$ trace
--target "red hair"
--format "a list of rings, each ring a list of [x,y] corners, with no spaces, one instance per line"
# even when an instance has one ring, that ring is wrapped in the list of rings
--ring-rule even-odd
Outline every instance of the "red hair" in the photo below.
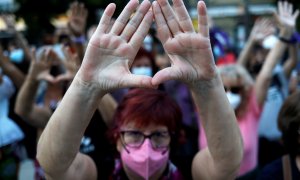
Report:
[[[109,132],[114,138],[115,143],[119,137],[119,133],[121,125],[127,124],[133,122],[137,128],[143,128],[148,126],[151,124],[158,125],[162,125],[167,127],[169,132],[173,134],[178,134],[182,117],[180,108],[176,102],[164,92],[158,90],[148,89],[137,89],[130,90],[127,95],[125,95],[123,99],[120,103],[115,113],[113,120],[114,124],[114,128]]]

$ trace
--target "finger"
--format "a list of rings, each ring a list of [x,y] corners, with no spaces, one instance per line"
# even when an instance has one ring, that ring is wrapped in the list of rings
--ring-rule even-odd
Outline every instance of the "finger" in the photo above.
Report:
[[[172,67],[168,67],[166,68],[161,70],[156,73],[152,79],[152,85],[154,86],[158,86],[160,84],[169,80],[177,80],[177,78],[173,72],[173,68]]]
[[[128,74],[130,75],[125,75],[122,80],[123,84],[121,84],[122,89],[123,88],[128,87],[132,87],[149,88],[155,88],[155,86],[153,86],[151,82],[152,78],[148,76],[140,75]]]
[[[83,3],[80,3],[79,6],[78,10],[78,14],[80,17],[84,17],[84,16],[85,12],[84,14],[85,8]]]
[[[64,64],[66,64],[66,63],[71,61],[72,57],[71,56],[71,52],[69,47],[67,46],[63,48],[63,53],[65,58],[66,56],[66,61],[63,61]]]
[[[169,28],[163,15],[160,7],[156,0],[154,1],[152,6],[154,14],[155,22],[157,27],[158,37],[162,43],[163,44],[171,37],[171,33]]]
[[[121,37],[125,39],[126,41],[130,41],[129,40],[133,34],[136,30],[143,19],[143,18],[148,11],[151,6],[151,4],[148,0],[144,0],[143,2],[138,9],[138,10],[133,17],[126,26],[121,35]]]
[[[37,60],[36,55],[36,48],[33,47],[30,51],[30,58],[31,56],[30,60],[34,62],[36,62],[36,58]]]
[[[75,78],[70,76],[63,74],[61,75],[60,75],[55,78],[55,82],[59,82],[73,80],[71,79]]]
[[[140,25],[137,30],[133,35],[129,43],[136,51],[138,51],[142,45],[143,41],[148,33],[152,23],[153,18],[153,14],[152,11],[148,11]]]
[[[292,15],[293,13],[293,5],[290,3],[288,3],[288,11],[289,15]]]
[[[177,20],[174,12],[168,1],[169,0],[159,0],[157,1],[161,9],[163,16],[164,16],[168,26],[172,34],[175,35],[181,32],[180,26]]]
[[[289,2],[285,1],[283,3],[283,12],[286,13],[288,12],[288,3]]]
[[[139,5],[139,1],[137,0],[130,0],[128,4],[126,5],[124,9],[119,16],[113,26],[110,33],[118,35],[122,32],[131,16],[134,12],[138,6]]]
[[[51,83],[55,83],[56,81],[54,77],[49,74],[48,74],[41,79]]]
[[[110,27],[110,22],[116,8],[116,5],[112,3],[108,5],[105,10],[102,16],[95,32],[98,34],[105,33]]]
[[[198,16],[198,32],[205,37],[209,37],[209,32],[208,21],[206,5],[205,5],[204,1],[199,1],[197,6]]]
[[[182,0],[173,0],[173,6],[176,13],[176,17],[177,17],[181,28],[182,28],[183,31],[188,32],[194,32],[194,28],[190,17],[186,8]]]
[[[283,5],[282,1],[278,1],[278,11],[280,12],[278,12],[281,16],[283,12]]]
[[[71,15],[75,15],[77,12],[77,6],[78,2],[76,1],[77,2],[73,2],[71,5],[71,9],[70,7],[71,11]]]
[[[292,18],[296,20],[299,15],[299,10],[298,9],[294,12],[293,16],[294,17]]]

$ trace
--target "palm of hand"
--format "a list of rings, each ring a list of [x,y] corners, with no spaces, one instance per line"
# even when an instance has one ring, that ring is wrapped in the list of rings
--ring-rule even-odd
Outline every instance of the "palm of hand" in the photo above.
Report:
[[[84,32],[85,24],[85,19],[81,18],[83,17],[76,16],[74,17],[72,17],[70,21],[70,26],[73,32],[76,32],[74,33],[80,34]]]
[[[171,65],[170,72],[175,79],[181,80],[187,83],[192,83],[196,81],[206,79],[206,77],[214,71],[215,67],[212,56],[210,43],[209,39],[204,37],[199,34],[195,33],[182,33],[177,35],[173,38],[169,39],[165,42],[164,47],[170,56],[172,67]]]
[[[282,14],[281,16],[280,14],[279,21],[282,26],[285,26],[291,28],[295,27],[295,21],[293,17],[291,15],[287,14]]]
[[[83,81],[93,81],[102,86],[101,88],[105,90],[116,88],[125,87],[125,82],[123,79],[131,75],[129,68],[135,56],[136,52],[130,45],[121,38],[117,36],[110,34],[104,34],[92,38],[87,49],[87,54],[89,61],[84,61],[82,65],[84,69],[86,79]],[[101,59],[101,63],[97,62]]]

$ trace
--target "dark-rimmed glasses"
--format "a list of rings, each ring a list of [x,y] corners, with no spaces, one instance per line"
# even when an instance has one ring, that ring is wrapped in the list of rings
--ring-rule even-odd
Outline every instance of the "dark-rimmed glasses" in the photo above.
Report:
[[[149,138],[152,146],[154,149],[163,149],[168,148],[171,140],[170,135],[171,134],[167,131],[155,131],[148,135],[146,135],[142,132],[134,130],[123,130],[119,133],[121,133],[121,137],[122,141],[123,144],[128,147],[137,148],[141,147],[144,142],[146,138]]]

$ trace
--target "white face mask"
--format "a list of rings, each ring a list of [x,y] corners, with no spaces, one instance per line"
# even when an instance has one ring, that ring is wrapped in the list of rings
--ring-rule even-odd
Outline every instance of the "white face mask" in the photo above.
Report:
[[[231,106],[234,110],[240,105],[241,101],[241,96],[238,94],[233,93],[229,91],[230,92],[226,92],[226,94]]]
[[[152,77],[152,69],[149,67],[133,67],[132,69],[132,73],[136,75],[144,75]]]

